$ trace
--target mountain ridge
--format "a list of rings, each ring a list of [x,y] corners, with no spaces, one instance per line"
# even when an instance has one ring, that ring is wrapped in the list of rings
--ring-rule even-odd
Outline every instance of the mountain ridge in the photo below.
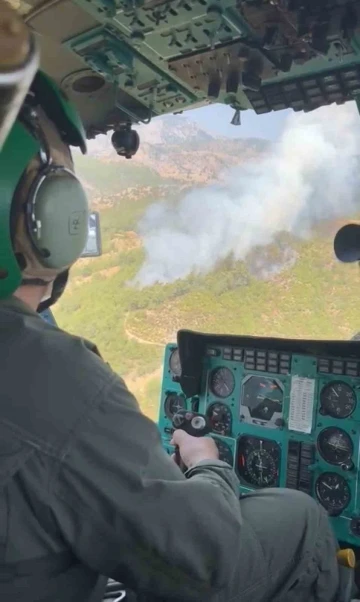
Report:
[[[266,140],[254,138],[249,139],[215,138],[194,122],[186,118],[178,120],[175,118],[171,120],[162,119],[138,128],[141,142],[138,152],[130,161],[116,155],[109,136],[103,136],[89,142],[89,155],[84,157],[77,153],[76,158],[77,169],[91,199],[98,203],[101,198],[138,188],[146,188],[161,185],[195,186],[209,184],[222,179],[222,173],[228,169],[258,159],[268,151],[271,143]]]

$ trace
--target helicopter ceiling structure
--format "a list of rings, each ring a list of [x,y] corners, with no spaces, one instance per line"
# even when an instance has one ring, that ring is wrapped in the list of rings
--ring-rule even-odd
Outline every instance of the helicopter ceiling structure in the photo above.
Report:
[[[34,32],[40,44],[42,67],[78,107],[89,138],[111,130],[118,131],[118,146],[121,151],[121,134],[126,128],[129,136],[131,124],[147,123],[155,117],[213,103],[224,103],[234,109],[232,123],[239,126],[241,111],[252,110],[259,114],[290,108],[296,111],[309,111],[325,105],[360,99],[360,0],[8,0]],[[133,155],[139,142],[133,139]]]

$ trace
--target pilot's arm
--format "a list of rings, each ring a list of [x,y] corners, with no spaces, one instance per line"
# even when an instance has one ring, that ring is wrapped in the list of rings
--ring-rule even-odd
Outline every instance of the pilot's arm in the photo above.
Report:
[[[52,483],[52,506],[65,539],[80,560],[93,569],[114,579],[136,591],[162,596],[167,600],[226,602],[237,599],[241,592],[230,593],[240,566],[244,568],[243,588],[250,583],[254,589],[261,586],[261,572],[252,549],[255,543],[250,541],[246,551],[246,527],[242,524],[237,480],[230,466],[217,460],[194,467],[186,478],[162,448],[157,426],[141,413],[137,403],[120,378],[115,375],[101,394],[102,398],[80,425],[77,434]],[[239,557],[241,548],[250,555],[248,561]]]

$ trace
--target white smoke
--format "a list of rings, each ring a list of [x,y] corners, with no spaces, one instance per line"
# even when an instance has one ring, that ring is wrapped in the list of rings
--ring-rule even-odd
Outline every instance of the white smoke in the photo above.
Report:
[[[207,273],[221,260],[231,256],[236,260],[243,260],[256,245],[264,246],[270,244],[278,233],[285,231],[300,236],[308,235],[316,221],[354,214],[359,207],[355,202],[355,194],[358,183],[360,126],[360,118],[354,102],[343,106],[324,107],[308,114],[300,113],[290,115],[280,141],[265,158],[231,170],[226,176],[225,183],[192,191],[176,204],[158,203],[149,208],[140,222],[138,230],[143,239],[146,258],[134,282],[141,286],[171,282],[189,275]]]

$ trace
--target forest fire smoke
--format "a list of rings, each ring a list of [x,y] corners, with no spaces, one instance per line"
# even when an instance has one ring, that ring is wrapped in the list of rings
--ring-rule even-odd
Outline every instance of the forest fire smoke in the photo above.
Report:
[[[310,113],[290,114],[280,139],[261,160],[229,171],[222,183],[191,191],[175,205],[162,202],[150,206],[138,225],[138,231],[142,239],[146,254],[145,261],[132,284],[144,286],[175,281],[192,273],[205,274],[212,270],[218,262],[228,257],[244,261],[252,249],[272,243],[280,232],[288,232],[298,236],[308,236],[315,224],[321,221],[354,214],[358,209],[355,197],[358,185],[360,119],[354,102],[340,107],[334,106],[322,108]]]

